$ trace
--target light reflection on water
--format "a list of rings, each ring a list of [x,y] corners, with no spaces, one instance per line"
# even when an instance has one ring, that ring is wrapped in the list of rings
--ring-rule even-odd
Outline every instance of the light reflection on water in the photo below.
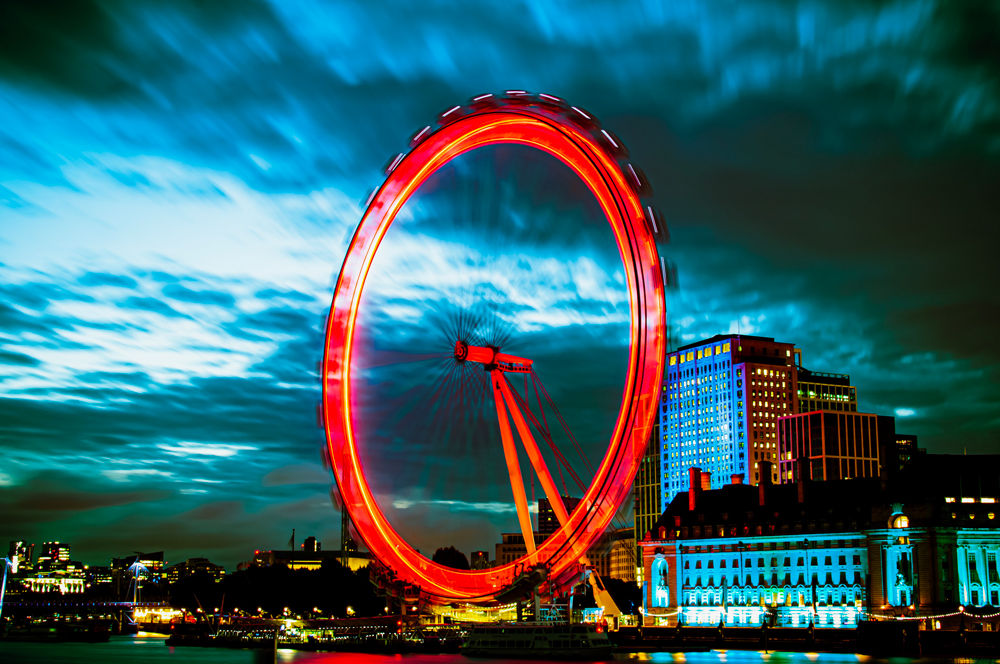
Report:
[[[112,637],[111,642],[99,644],[49,644],[0,642],[0,661],[4,664],[300,664],[390,664],[402,662],[409,664],[468,664],[476,661],[485,664],[530,664],[543,660],[513,659],[473,659],[454,654],[440,655],[383,655],[352,653],[312,653],[281,649],[276,655],[269,651],[234,650],[196,647],[167,648],[160,639],[140,639],[129,637]],[[609,661],[700,664],[756,664],[761,662],[799,664],[920,664],[926,663],[985,664],[1000,661],[993,659],[924,659],[894,658],[881,660],[863,655],[848,654],[713,650],[705,652],[671,653],[629,653],[616,655]]]

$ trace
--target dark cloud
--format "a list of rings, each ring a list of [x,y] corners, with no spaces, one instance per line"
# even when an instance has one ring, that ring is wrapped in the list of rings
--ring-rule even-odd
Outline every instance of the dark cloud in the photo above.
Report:
[[[173,299],[185,302],[200,304],[207,304],[225,307],[232,307],[235,303],[235,299],[232,294],[208,290],[193,290],[185,287],[179,284],[169,284],[163,288],[164,295]]]
[[[24,354],[0,349],[0,364],[7,364],[31,367],[32,366],[37,366],[40,364],[39,360]]]
[[[130,289],[135,289],[138,285],[136,281],[130,277],[103,273],[88,272],[79,279],[79,283],[84,286],[90,287],[97,286],[112,286]]]

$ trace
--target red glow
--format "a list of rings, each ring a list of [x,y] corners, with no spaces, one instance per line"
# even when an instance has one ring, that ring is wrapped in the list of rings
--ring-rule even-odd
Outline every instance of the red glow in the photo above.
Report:
[[[328,321],[323,375],[324,415],[330,459],[342,498],[363,540],[375,557],[395,571],[399,579],[420,586],[423,592],[439,599],[489,599],[513,581],[514,568],[546,563],[553,579],[578,562],[595,539],[600,536],[627,495],[644,452],[655,413],[663,367],[665,328],[662,279],[655,244],[638,197],[613,158],[587,130],[553,110],[525,105],[494,110],[485,109],[469,113],[426,137],[397,164],[371,201],[350,244],[335,289],[332,309]],[[365,478],[352,423],[350,374],[355,323],[364,283],[379,244],[400,209],[426,179],[448,161],[472,149],[495,144],[521,144],[547,152],[562,161],[582,179],[598,201],[613,230],[626,277],[631,316],[628,370],[619,414],[606,452],[592,483],[566,525],[522,559],[488,570],[460,571],[440,566],[421,556],[394,531],[377,505]],[[466,360],[485,363],[531,364],[529,360],[503,355],[493,349],[465,346]],[[505,413],[501,370],[491,373],[505,451],[514,442]],[[519,468],[515,492],[515,502],[525,501]],[[519,431],[523,422],[512,400],[508,401]],[[527,447],[534,444],[529,435],[520,434]]]

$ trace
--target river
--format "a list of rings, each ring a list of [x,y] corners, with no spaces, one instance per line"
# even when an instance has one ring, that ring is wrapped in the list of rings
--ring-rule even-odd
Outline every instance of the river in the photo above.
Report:
[[[108,643],[90,644],[67,643],[59,644],[22,643],[0,641],[0,664],[283,664],[469,664],[476,661],[485,664],[529,664],[533,660],[470,659],[460,655],[378,655],[347,653],[315,653],[279,650],[276,657],[270,652],[208,648],[169,648],[160,637],[112,637]],[[714,651],[683,653],[638,653],[620,654],[608,661],[700,664],[877,664],[880,660],[862,655],[742,651]],[[953,662],[961,664],[1000,662],[996,659],[967,659],[943,660],[893,658],[891,664],[917,664],[923,662]]]

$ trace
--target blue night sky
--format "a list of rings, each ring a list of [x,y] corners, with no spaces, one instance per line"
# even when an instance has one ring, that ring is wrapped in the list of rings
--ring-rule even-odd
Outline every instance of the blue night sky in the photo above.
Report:
[[[83,562],[105,565],[108,557],[164,549],[171,563],[202,554],[230,568],[259,549],[283,548],[293,528],[338,549],[339,527],[316,424],[323,321],[347,243],[386,161],[439,112],[476,94],[518,88],[558,95],[593,112],[625,142],[648,175],[672,230],[669,256],[678,265],[681,287],[668,304],[679,343],[737,330],[796,343],[812,370],[850,373],[863,411],[897,415],[897,430],[916,434],[931,453],[996,453],[1000,393],[996,336],[1000,190],[1000,12],[996,3],[962,2],[344,2],[19,0],[0,4],[0,540],[68,541]],[[538,357],[557,354],[543,332],[572,323],[572,346],[582,357],[619,358],[624,313],[613,266],[597,231],[565,240],[513,237],[537,248],[504,275],[559,285],[559,293],[522,290],[510,352],[520,339]],[[418,326],[406,302],[452,301],[459,271],[476,261],[473,242],[450,245],[420,231],[420,221],[473,198],[459,175],[410,205],[383,273],[403,275],[373,291],[371,355],[399,350],[376,323],[383,312],[411,325],[390,326],[402,346]],[[409,480],[396,482],[392,463],[378,488],[402,518],[433,502],[441,513],[486,513],[489,527],[476,532],[435,521],[418,545],[492,550],[496,531],[516,528],[506,483],[460,471],[478,490],[445,481],[432,497],[420,492],[437,470],[416,473],[403,453]],[[546,383],[584,430],[600,432],[618,365],[581,372],[569,357]],[[508,218],[585,219],[593,212],[563,181],[558,201],[541,200],[537,191],[506,205]],[[367,378],[387,395],[413,389],[373,360]],[[495,463],[466,449],[467,468]],[[584,303],[567,319],[565,301]]]

